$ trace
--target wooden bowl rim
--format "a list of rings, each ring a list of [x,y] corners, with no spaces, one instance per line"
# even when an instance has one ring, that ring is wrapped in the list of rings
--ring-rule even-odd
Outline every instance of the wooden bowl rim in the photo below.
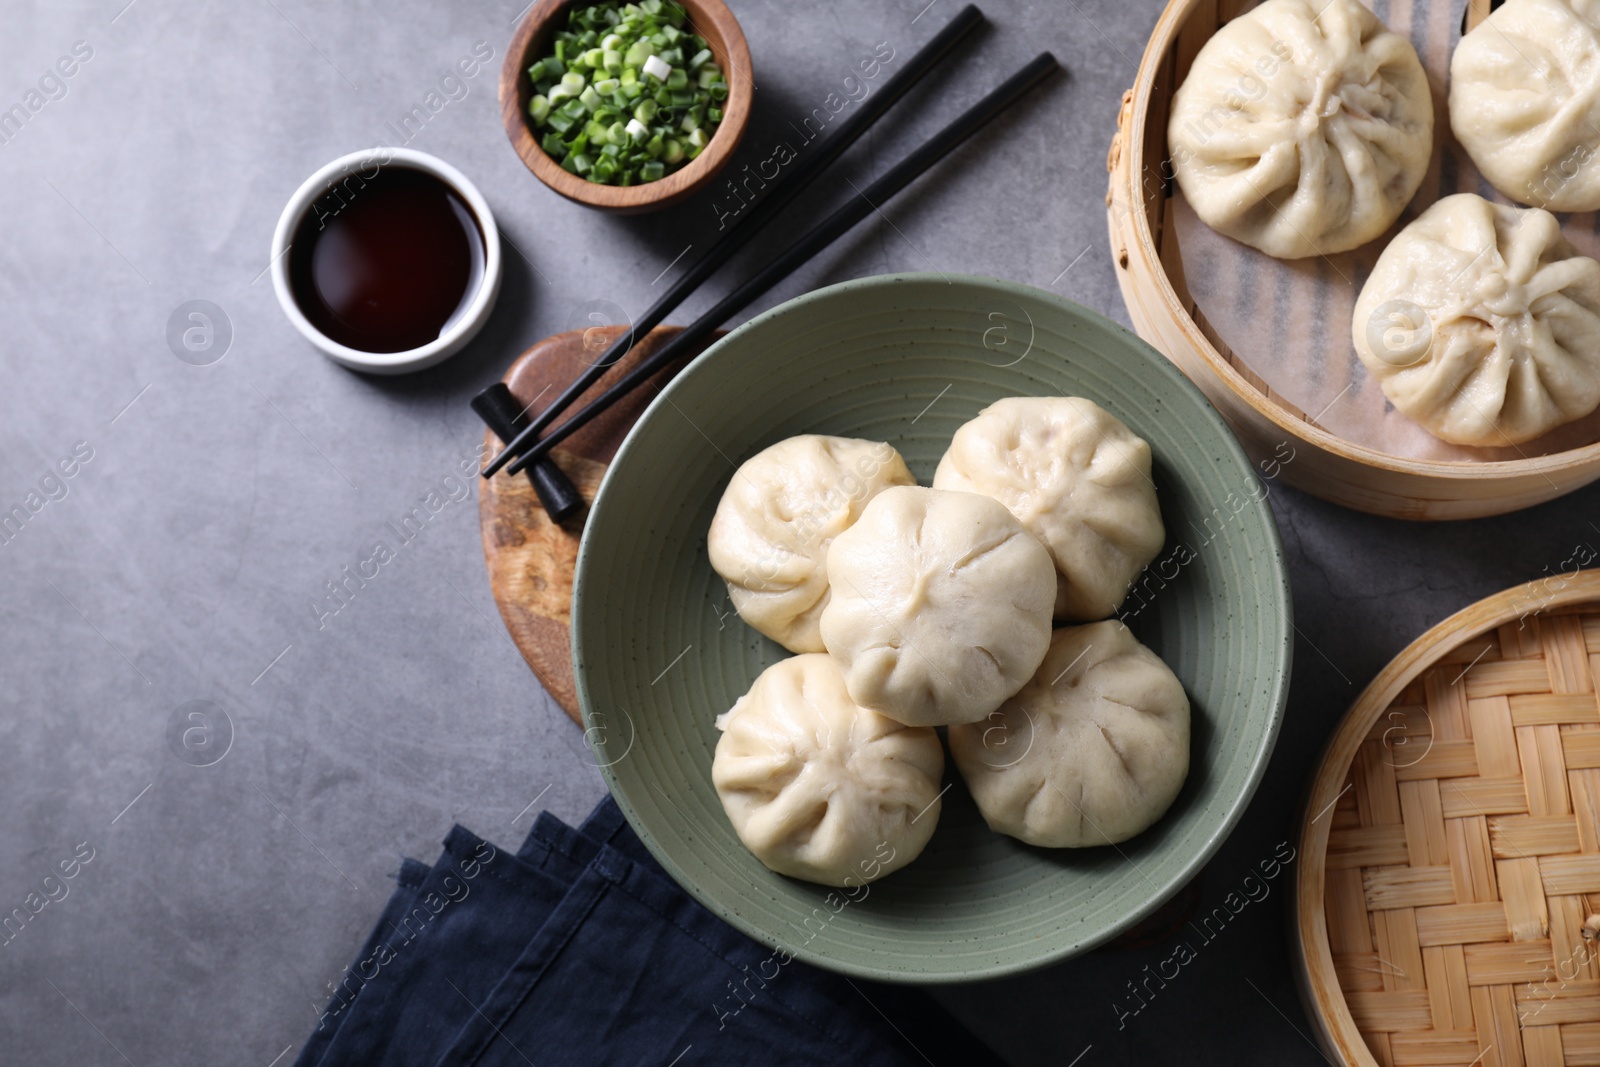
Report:
[[[1320,759],[1302,808],[1294,915],[1296,949],[1303,963],[1304,1001],[1322,1032],[1339,1047],[1335,1050],[1349,1062],[1366,1067],[1378,1067],[1350,1011],[1334,969],[1324,910],[1327,844],[1333,820],[1315,817],[1336,803],[1344,779],[1370,730],[1403,690],[1452,650],[1520,617],[1600,601],[1600,568],[1562,574],[1568,583],[1554,593],[1542,587],[1549,577],[1514,586],[1467,606],[1424,632],[1393,658],[1366,687],[1341,720]],[[1531,594],[1540,606],[1536,612],[1525,611]]]
[[[722,120],[701,155],[681,169],[654,182],[628,187],[595,184],[566,171],[541,148],[525,115],[521,92],[532,41],[559,15],[586,0],[539,0],[521,20],[510,41],[500,75],[499,96],[503,126],[519,158],[543,183],[567,199],[609,212],[626,214],[653,211],[682,201],[710,182],[730,160],[745,132],[753,106],[753,70],[747,40],[734,14],[722,0],[677,0],[688,12],[693,31],[713,41],[708,29],[721,38],[726,55],[721,57],[729,91]]]
[[[1345,440],[1308,419],[1295,418],[1253,386],[1217,351],[1185,308],[1164,269],[1152,270],[1159,299],[1211,371],[1256,412],[1285,433],[1302,438],[1325,451],[1363,465],[1401,473],[1462,480],[1560,472],[1585,468],[1600,463],[1600,441],[1560,452],[1514,460],[1477,461],[1463,460],[1417,460],[1396,456]],[[1157,72],[1166,61],[1185,22],[1206,0],[1170,0],[1152,32],[1133,87],[1128,127],[1121,131],[1122,151],[1128,154],[1129,212],[1133,236],[1148,263],[1162,263],[1148,222],[1138,176],[1144,173],[1144,133]]]

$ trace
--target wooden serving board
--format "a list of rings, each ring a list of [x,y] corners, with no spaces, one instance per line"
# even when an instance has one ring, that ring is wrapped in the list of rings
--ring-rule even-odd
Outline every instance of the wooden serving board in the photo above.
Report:
[[[480,527],[492,592],[512,639],[549,694],[576,723],[581,723],[571,664],[570,617],[575,563],[587,507],[562,525],[550,521],[525,475],[480,479]],[[564,332],[535,343],[513,363],[502,380],[532,415],[539,413],[626,328],[611,326]],[[590,422],[551,452],[556,463],[574,482],[587,504],[592,503],[608,465],[627,433],[667,379],[676,374],[700,349],[662,369],[649,383]],[[576,402],[574,410],[605,390],[682,329],[673,325],[655,328]],[[497,435],[486,430],[485,443],[491,456],[503,446]]]

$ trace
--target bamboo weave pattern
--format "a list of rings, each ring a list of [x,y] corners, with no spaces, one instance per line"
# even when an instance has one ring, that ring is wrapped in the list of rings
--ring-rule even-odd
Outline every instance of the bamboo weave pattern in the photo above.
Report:
[[[1471,1065],[1517,1067],[1600,1065],[1600,939],[1600,843],[1600,614],[1591,606],[1583,613],[1530,616],[1462,645],[1423,674],[1378,718],[1355,759],[1331,814],[1324,899],[1330,948],[1345,1000],[1374,1057],[1383,1065]]]

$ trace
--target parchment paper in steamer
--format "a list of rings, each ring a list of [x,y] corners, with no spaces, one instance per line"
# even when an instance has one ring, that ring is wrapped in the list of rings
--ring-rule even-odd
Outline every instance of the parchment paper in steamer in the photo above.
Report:
[[[1460,36],[1465,0],[1443,3],[1420,0],[1396,0],[1368,5],[1396,32],[1410,37],[1429,75],[1435,106],[1435,149],[1430,168],[1416,197],[1396,225],[1380,238],[1349,253],[1291,261],[1278,260],[1217,233],[1200,221],[1175,185],[1174,220],[1186,279],[1192,298],[1222,341],[1276,392],[1325,429],[1353,443],[1402,458],[1473,462],[1510,460],[1563,451],[1600,440],[1600,411],[1558,428],[1543,437],[1518,446],[1486,448],[1456,446],[1441,441],[1392,407],[1358,358],[1350,340],[1353,305],[1376,260],[1395,233],[1443,196],[1470,191],[1500,203],[1515,204],[1485,182],[1450,132],[1447,92],[1450,57]],[[1584,255],[1600,258],[1600,214],[1560,214],[1563,233]]]

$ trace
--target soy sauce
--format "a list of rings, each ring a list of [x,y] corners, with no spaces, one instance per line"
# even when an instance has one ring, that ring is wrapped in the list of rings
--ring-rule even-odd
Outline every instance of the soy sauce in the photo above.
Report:
[[[385,165],[370,173],[353,174],[333,186],[308,209],[293,238],[288,271],[296,303],[312,324],[332,340],[357,350],[379,353],[406,351],[432,343],[464,313],[481,284],[485,267],[484,239],[477,218],[459,194],[435,176],[410,167]]]

